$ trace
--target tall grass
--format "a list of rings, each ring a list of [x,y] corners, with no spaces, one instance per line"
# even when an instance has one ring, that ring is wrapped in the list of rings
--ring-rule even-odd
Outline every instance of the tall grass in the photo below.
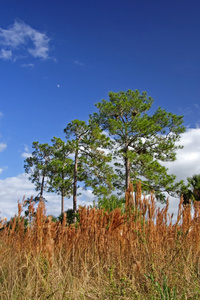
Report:
[[[69,226],[65,215],[62,222],[54,222],[46,215],[44,203],[40,202],[36,211],[33,203],[29,208],[29,225],[25,227],[24,217],[21,217],[22,205],[18,204],[19,213],[0,233],[0,299],[115,299],[200,299],[200,215],[200,207],[198,202],[193,205],[194,214],[191,213],[192,206],[183,207],[181,198],[177,219],[172,223],[172,217],[168,212],[168,203],[162,210],[156,207],[153,193],[149,199],[143,198],[141,188],[138,183],[135,197],[131,185],[126,194],[126,207],[124,215],[119,208],[109,213],[99,209],[80,207],[79,212],[79,223]]]

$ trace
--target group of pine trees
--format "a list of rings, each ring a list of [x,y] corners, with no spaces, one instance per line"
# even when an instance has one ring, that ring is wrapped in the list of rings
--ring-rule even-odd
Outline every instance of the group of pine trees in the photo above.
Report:
[[[162,201],[165,199],[165,192],[174,195],[180,192],[180,188],[184,182],[175,182],[175,175],[169,175],[166,168],[161,162],[174,161],[176,158],[176,150],[182,147],[175,144],[180,138],[180,134],[186,130],[183,125],[183,116],[178,116],[167,111],[159,107],[154,113],[150,110],[154,101],[151,97],[147,97],[146,92],[127,90],[129,91],[116,93],[112,92],[109,93],[109,100],[103,100],[95,105],[98,111],[89,116],[88,122],[78,120],[74,120],[69,123],[64,130],[65,136],[65,140],[55,137],[51,140],[51,144],[41,144],[38,142],[33,142],[33,150],[32,155],[25,160],[25,172],[30,175],[29,179],[35,184],[36,188],[39,192],[38,199],[43,199],[44,190],[51,192],[55,192],[61,195],[61,212],[64,213],[64,198],[73,196],[73,210],[75,214],[77,210],[77,204],[78,188],[80,184],[86,188],[91,187],[94,194],[100,198],[111,195],[114,190],[120,193],[125,191],[128,187],[130,182],[141,181],[143,190],[154,191],[156,198]]]

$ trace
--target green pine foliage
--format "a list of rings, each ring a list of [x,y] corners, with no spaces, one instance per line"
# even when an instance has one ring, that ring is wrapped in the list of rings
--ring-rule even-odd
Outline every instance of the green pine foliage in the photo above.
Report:
[[[90,116],[88,123],[76,119],[67,124],[64,130],[66,140],[54,137],[51,145],[34,142],[32,156],[25,160],[25,172],[30,174],[30,180],[35,183],[36,189],[40,191],[39,196],[42,198],[44,190],[53,191],[61,195],[61,213],[64,213],[64,198],[73,196],[73,210],[75,215],[77,211],[77,198],[80,193],[78,191],[80,185],[85,188],[91,188],[95,196],[99,198],[103,206],[105,196],[113,203],[118,201],[112,199],[116,196],[111,196],[114,190],[119,194],[126,191],[130,183],[135,183],[139,181],[142,183],[143,191],[149,192],[153,190],[158,200],[164,201],[166,192],[174,196],[179,195],[183,182],[176,182],[176,177],[172,174],[168,174],[168,170],[161,162],[175,161],[176,157],[176,150],[183,147],[176,143],[180,138],[180,134],[184,132],[183,117],[168,112],[164,109],[158,108],[153,112],[151,108],[154,102],[152,98],[147,96],[146,92],[127,90],[129,91],[116,93],[112,92],[109,93],[109,100],[103,100],[95,105],[99,111]]]
[[[29,180],[35,184],[36,191],[40,191],[38,196],[41,200],[43,197],[43,193],[49,186],[49,165],[51,161],[52,157],[52,147],[47,144],[48,143],[42,144],[41,144],[37,141],[32,144],[33,151],[31,156],[25,159],[24,167],[25,171],[25,173],[29,174]],[[38,200],[37,198],[34,200]]]
[[[109,100],[103,100],[95,105],[100,112],[92,114],[91,119],[98,124],[104,130],[109,134],[113,142],[113,155],[117,160],[115,165],[119,180],[115,182],[115,186],[119,188],[122,187],[123,191],[128,188],[130,181],[141,181],[143,184],[143,189],[154,190],[157,197],[161,200],[165,199],[163,191],[173,194],[177,193],[182,182],[175,183],[175,176],[167,173],[168,169],[161,164],[163,162],[176,160],[176,149],[183,148],[175,143],[180,140],[180,134],[184,132],[183,117],[167,112],[159,107],[153,114],[150,110],[154,101],[151,97],[147,97],[146,91],[141,94],[137,91],[128,90],[127,92],[109,93]],[[124,181],[124,186],[120,184]]]

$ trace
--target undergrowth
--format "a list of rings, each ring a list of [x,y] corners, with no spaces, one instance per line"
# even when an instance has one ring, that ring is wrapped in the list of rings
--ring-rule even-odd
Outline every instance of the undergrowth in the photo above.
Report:
[[[79,223],[69,225],[65,214],[62,221],[53,222],[51,217],[46,216],[44,203],[40,202],[36,211],[33,202],[29,207],[29,220],[28,224],[21,215],[22,211],[22,204],[18,203],[19,213],[9,222],[9,226],[4,225],[0,233],[0,299],[133,299],[200,299],[200,207],[198,202],[193,204],[193,214],[191,213],[192,205],[182,206],[183,199],[180,202],[177,220],[173,222],[168,212],[168,203],[162,210],[156,207],[153,194],[149,199],[143,197],[139,183],[134,197],[131,185],[126,194],[126,207],[124,213],[119,207],[110,213],[100,209],[81,207],[79,211]]]

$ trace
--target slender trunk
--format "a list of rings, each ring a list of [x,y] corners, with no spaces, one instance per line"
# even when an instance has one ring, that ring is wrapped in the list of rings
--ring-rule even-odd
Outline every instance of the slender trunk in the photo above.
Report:
[[[75,215],[77,211],[77,189],[78,173],[78,150],[76,150],[75,155],[74,173],[74,178],[73,193],[73,211]],[[74,216],[74,222],[76,222],[76,218]]]
[[[125,152],[125,171],[126,175],[125,182],[125,186],[126,190],[128,189],[130,182],[130,160],[127,156],[128,152],[128,147],[126,147]]]
[[[64,212],[64,194],[62,190],[61,201],[61,213],[63,216]]]
[[[40,195],[39,201],[41,202],[43,198],[44,184],[45,177],[43,174],[41,186]]]
[[[61,214],[64,214],[64,188],[62,188],[61,193]],[[62,186],[64,182],[64,172],[62,172]]]

